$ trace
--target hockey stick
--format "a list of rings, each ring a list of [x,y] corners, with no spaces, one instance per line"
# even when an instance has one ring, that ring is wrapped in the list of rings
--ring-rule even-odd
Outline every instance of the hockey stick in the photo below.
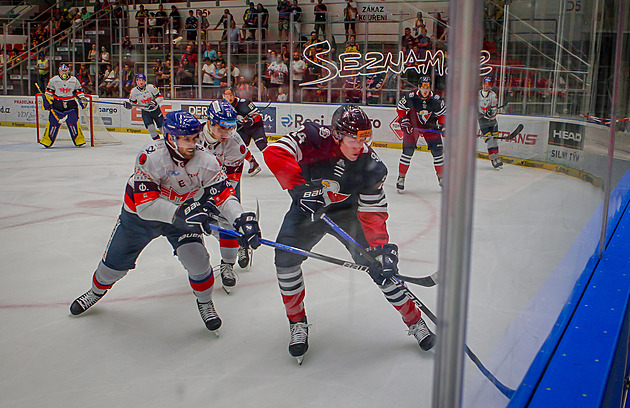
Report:
[[[523,130],[524,126],[523,124],[519,124],[515,130],[511,132],[508,136],[498,137],[494,137],[495,140],[511,140],[513,139]]]
[[[494,384],[501,393],[509,399],[514,395],[515,391],[503,384],[487,369],[476,355],[466,344],[465,349],[466,353],[488,380]],[[401,282],[395,274],[391,279],[391,282],[398,286],[429,318],[437,327],[437,318],[435,314]],[[359,251],[371,260],[375,259],[357,242],[353,238],[331,220],[325,214],[322,218],[333,230],[339,234],[348,242],[357,246]]]
[[[97,100],[93,100],[90,102],[100,104],[110,104],[115,105],[124,106],[124,103],[118,102],[113,102]],[[148,107],[148,105],[144,105],[135,103],[131,103],[132,106],[143,107]]]
[[[329,256],[297,248],[287,245],[264,239],[260,239],[261,244],[302,256],[312,258],[351,269],[359,270],[365,272],[369,272],[369,267]],[[414,278],[403,276],[399,277],[405,280],[410,279],[409,283],[417,284],[417,285],[429,287],[435,285],[435,282],[430,277],[422,278]],[[236,231],[222,228],[215,224],[211,223],[206,223],[205,226],[215,231],[237,238],[241,236],[242,234]]]
[[[63,124],[67,118],[67,116],[64,116],[63,120],[59,118],[51,104],[50,111],[56,119],[57,120],[59,124]],[[40,88],[38,83],[35,83],[36,86],[43,98],[49,99],[48,98],[44,92],[42,92],[41,88]]]

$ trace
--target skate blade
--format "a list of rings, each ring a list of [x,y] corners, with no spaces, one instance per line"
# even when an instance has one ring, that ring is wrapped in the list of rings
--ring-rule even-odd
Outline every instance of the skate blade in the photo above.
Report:
[[[231,293],[231,289],[225,286],[222,286],[223,290],[227,293],[226,294],[230,295]]]
[[[216,335],[216,337],[220,337],[219,329],[215,330],[210,331]]]
[[[298,364],[299,365],[301,366],[303,362],[304,358],[304,355],[296,357],[295,357]]]
[[[248,175],[251,177],[252,177],[258,174],[262,169],[263,168],[259,167],[258,168],[250,173],[248,171]]]
[[[403,194],[404,190],[398,189],[397,190],[398,195],[399,194]]]

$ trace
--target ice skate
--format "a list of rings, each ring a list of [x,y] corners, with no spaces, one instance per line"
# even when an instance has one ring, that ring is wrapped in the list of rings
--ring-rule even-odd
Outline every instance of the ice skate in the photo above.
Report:
[[[233,264],[226,263],[223,261],[221,261],[220,270],[223,288],[226,293],[230,295],[231,288],[235,286],[237,281],[236,276],[233,269]]]
[[[251,256],[250,251],[252,250],[241,247],[239,247],[238,252],[237,258],[238,260],[238,264],[242,269],[249,268],[250,264]]]
[[[261,170],[261,168],[259,164],[254,160],[253,159],[250,163],[250,166],[248,171],[248,175],[250,176],[254,176],[260,172]]]
[[[72,315],[80,315],[96,303],[105,295],[106,291],[102,294],[97,294],[91,289],[73,301],[70,307],[70,311]]]
[[[219,335],[218,329],[221,327],[222,322],[217,313],[214,307],[212,300],[206,303],[201,303],[197,299],[197,304],[200,315],[206,326],[208,330],[213,331],[218,337]]]
[[[398,193],[400,194],[404,191],[404,187],[405,177],[399,175],[396,184],[396,188]]]
[[[291,356],[296,358],[299,365],[301,365],[303,361],[304,355],[308,349],[308,326],[306,316],[299,322],[290,322],[290,340],[288,349]]]
[[[503,168],[503,162],[498,158],[496,159],[491,160],[492,165],[495,169],[499,170]]]
[[[438,183],[439,185],[443,190],[443,181],[442,177],[438,176],[437,175],[438,179]]]
[[[409,326],[408,335],[413,335],[416,339],[421,349],[425,351],[431,350],[434,346],[436,342],[436,335],[432,333],[422,318],[421,318],[414,324]]]

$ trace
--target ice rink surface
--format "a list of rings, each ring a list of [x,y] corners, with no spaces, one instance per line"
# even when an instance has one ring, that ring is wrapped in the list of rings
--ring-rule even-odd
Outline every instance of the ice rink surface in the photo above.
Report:
[[[366,274],[315,260],[305,261],[306,309],[310,324],[309,350],[301,367],[287,353],[289,330],[275,276],[272,248],[257,249],[251,271],[237,270],[240,280],[229,296],[220,287],[220,280],[215,284],[214,303],[223,321],[219,337],[204,329],[185,272],[165,238],[154,240],[142,253],[135,268],[94,307],[80,317],[69,317],[69,304],[90,287],[92,274],[102,255],[121,207],[125,184],[140,148],[150,141],[148,135],[113,134],[124,143],[117,146],[78,149],[63,141],[48,150],[35,143],[34,129],[0,128],[0,189],[0,246],[2,282],[0,289],[0,407],[253,407],[260,408],[329,407],[431,407],[434,352],[421,352],[398,315]],[[576,236],[599,203],[595,189],[586,183],[547,171],[507,165],[502,171],[495,171],[487,160],[478,160],[468,344],[482,360],[492,354],[510,326],[570,246],[567,236]],[[376,151],[391,171],[385,186],[391,215],[388,224],[391,240],[400,246],[402,274],[422,277],[437,270],[441,194],[428,152],[415,153],[403,196],[394,191],[400,151],[380,148]],[[274,240],[290,198],[266,168],[255,177],[242,176],[242,195],[245,209],[254,210],[258,199],[263,237]],[[327,236],[313,251],[350,260],[341,244]],[[437,288],[409,287],[435,313]],[[213,266],[220,262],[217,239],[206,237]],[[573,217],[561,208],[568,202],[583,208],[582,215]],[[262,157],[252,143],[255,156]],[[468,362],[466,370],[477,370]]]

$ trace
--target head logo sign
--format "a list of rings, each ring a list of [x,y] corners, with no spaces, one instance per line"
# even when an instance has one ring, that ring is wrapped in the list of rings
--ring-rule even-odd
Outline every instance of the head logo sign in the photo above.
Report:
[[[583,125],[551,121],[549,123],[549,131],[548,144],[550,145],[563,147],[572,149],[583,150],[584,144],[585,127]]]
[[[399,51],[396,60],[392,53],[383,54],[379,52],[368,52],[364,54],[356,52],[343,53],[338,56],[339,66],[328,60],[326,56],[332,48],[327,40],[309,45],[304,49],[303,54],[305,61],[322,69],[324,74],[321,78],[308,82],[301,83],[300,86],[309,86],[330,81],[338,77],[354,77],[358,75],[365,76],[382,73],[390,71],[396,74],[404,74],[407,70],[414,69],[420,74],[427,74],[430,67],[434,67],[438,75],[443,76],[449,72],[445,64],[445,57],[444,52],[440,50],[436,51],[428,50],[422,55],[416,55],[412,49],[405,57],[404,51]],[[480,75],[485,76],[492,72],[492,67],[486,65],[490,59],[490,54],[485,50],[481,52],[480,61],[481,66]],[[314,52],[314,59],[309,57],[313,49],[324,49],[319,52]]]

